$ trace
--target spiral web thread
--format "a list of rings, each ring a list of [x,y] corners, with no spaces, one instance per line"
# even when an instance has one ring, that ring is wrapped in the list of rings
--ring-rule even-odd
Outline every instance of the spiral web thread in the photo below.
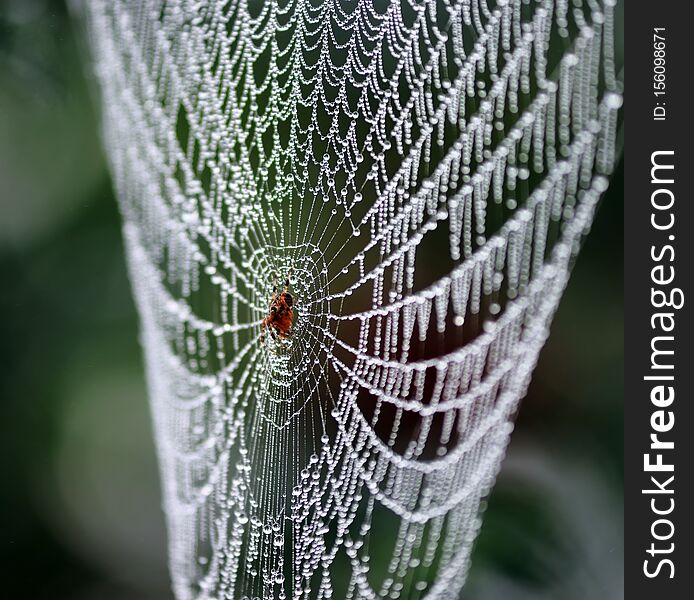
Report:
[[[577,252],[615,161],[621,85],[614,71],[614,3],[591,0],[286,1],[94,0],[86,3],[97,74],[102,86],[105,138],[122,211],[131,277],[140,314],[169,532],[170,564],[176,598],[457,598],[465,579],[484,496],[490,491],[532,371]],[[285,340],[260,337],[275,278],[289,277],[296,312],[293,333]]]

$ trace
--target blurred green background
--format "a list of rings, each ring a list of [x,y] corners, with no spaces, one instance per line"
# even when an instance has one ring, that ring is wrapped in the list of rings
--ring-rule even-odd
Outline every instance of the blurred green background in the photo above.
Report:
[[[166,568],[166,549],[157,470],[139,345],[137,319],[126,274],[118,213],[99,140],[96,100],[78,24],[71,20],[62,0],[0,0],[0,455],[3,477],[0,487],[0,563],[4,598],[145,599],[172,598]],[[520,414],[505,464],[489,501],[464,598],[470,600],[580,599],[611,600],[623,597],[622,428],[623,382],[623,168],[620,164],[575,269]]]

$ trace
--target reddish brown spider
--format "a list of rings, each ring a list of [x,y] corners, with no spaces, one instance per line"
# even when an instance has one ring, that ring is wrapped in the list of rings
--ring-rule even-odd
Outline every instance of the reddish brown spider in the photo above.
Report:
[[[285,286],[283,291],[278,296],[276,276],[274,276],[274,282],[272,295],[267,316],[263,320],[261,324],[261,332],[260,341],[263,345],[265,338],[265,330],[268,329],[273,339],[285,340],[291,334],[294,315],[293,307],[294,301],[292,296],[288,291],[290,284],[291,270],[289,275],[285,281]]]

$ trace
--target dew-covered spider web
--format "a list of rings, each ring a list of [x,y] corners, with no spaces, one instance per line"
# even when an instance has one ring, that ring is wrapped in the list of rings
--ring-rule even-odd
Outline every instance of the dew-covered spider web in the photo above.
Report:
[[[523,396],[577,252],[616,159],[622,83],[616,70],[614,1],[587,0],[278,0],[91,0],[85,3],[98,78],[102,86],[104,134],[122,212],[131,277],[140,314],[168,526],[171,575],[177,599],[304,598],[458,598],[481,521],[481,502],[491,489],[510,436],[519,399]],[[270,331],[261,344],[261,322],[268,316],[275,277],[281,289],[287,276],[295,312],[292,333],[284,340]]]

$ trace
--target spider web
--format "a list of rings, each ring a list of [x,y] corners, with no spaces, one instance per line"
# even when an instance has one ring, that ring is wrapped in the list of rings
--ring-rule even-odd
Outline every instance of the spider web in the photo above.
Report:
[[[168,525],[171,574],[177,598],[457,598],[466,577],[472,545],[481,523],[481,500],[491,489],[513,427],[513,417],[526,388],[576,254],[615,161],[621,85],[615,74],[614,3],[591,0],[280,1],[96,0],[86,3],[96,71],[102,87],[104,133],[123,217],[130,272],[140,315]],[[259,337],[276,276],[281,282],[290,274],[296,314],[292,335],[285,341]]]

